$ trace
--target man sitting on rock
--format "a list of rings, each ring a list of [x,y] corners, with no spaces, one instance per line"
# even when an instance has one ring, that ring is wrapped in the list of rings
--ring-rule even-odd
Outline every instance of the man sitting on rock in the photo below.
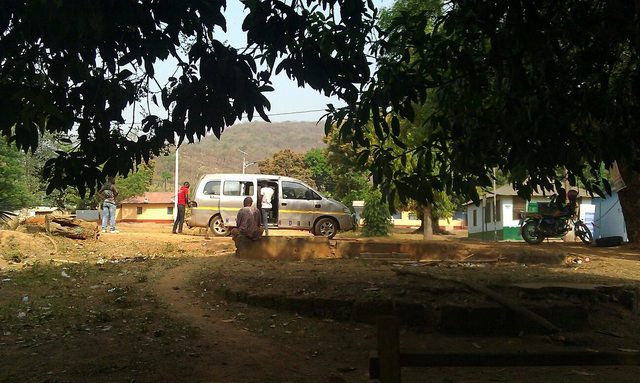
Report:
[[[237,229],[232,230],[231,234],[237,243],[238,237],[245,237],[254,240],[259,239],[262,234],[262,229],[260,225],[261,221],[261,212],[253,205],[253,201],[251,197],[246,197],[243,202],[244,207],[239,210],[238,212],[236,221]]]

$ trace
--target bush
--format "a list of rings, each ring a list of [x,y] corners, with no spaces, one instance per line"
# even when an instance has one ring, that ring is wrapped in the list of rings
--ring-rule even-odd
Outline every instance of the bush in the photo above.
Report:
[[[378,190],[374,190],[367,194],[364,200],[364,207],[361,215],[364,220],[363,231],[363,235],[366,237],[385,236],[389,235],[391,224],[391,219],[387,203],[383,201],[381,194]]]

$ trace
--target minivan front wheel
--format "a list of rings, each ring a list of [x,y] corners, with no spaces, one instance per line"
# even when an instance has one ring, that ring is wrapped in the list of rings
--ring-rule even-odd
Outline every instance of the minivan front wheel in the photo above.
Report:
[[[212,218],[210,222],[209,227],[214,236],[223,237],[228,235],[229,234],[229,230],[225,227],[224,222],[221,216],[217,215]]]
[[[338,228],[337,222],[331,218],[325,217],[319,219],[314,226],[314,234],[317,236],[324,236],[330,239],[334,237],[337,234]]]

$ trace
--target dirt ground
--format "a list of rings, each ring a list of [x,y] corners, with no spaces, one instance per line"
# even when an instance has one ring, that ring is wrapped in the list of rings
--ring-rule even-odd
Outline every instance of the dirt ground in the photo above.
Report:
[[[376,349],[375,317],[387,309],[395,313],[405,308],[401,338],[401,349],[440,352],[507,352],[588,350],[640,353],[640,327],[633,294],[640,286],[640,250],[629,246],[601,248],[555,242],[534,247],[521,243],[479,243],[458,235],[438,236],[437,241],[459,245],[468,253],[498,254],[489,262],[409,262],[405,260],[331,259],[290,262],[237,259],[231,238],[210,238],[195,229],[183,235],[170,235],[170,225],[120,224],[120,234],[102,234],[98,240],[79,241],[33,233],[0,230],[0,382],[367,382],[369,353]],[[563,332],[553,337],[529,327],[509,333],[454,332],[438,320],[448,306],[493,307],[495,303],[463,285],[439,279],[399,275],[397,269],[421,272],[440,277],[461,278],[486,286],[523,305],[573,304],[589,313],[583,324],[571,327],[561,318],[556,319]],[[636,382],[640,367],[568,367],[403,369],[403,382]],[[535,263],[535,257],[542,253],[559,256],[562,263]],[[390,238],[375,241],[420,241],[417,235],[397,233]],[[530,262],[512,262],[499,254],[528,254]],[[304,236],[308,233],[274,230],[273,235]],[[482,322],[482,318],[470,317],[459,323]],[[352,232],[344,236],[353,241]]]

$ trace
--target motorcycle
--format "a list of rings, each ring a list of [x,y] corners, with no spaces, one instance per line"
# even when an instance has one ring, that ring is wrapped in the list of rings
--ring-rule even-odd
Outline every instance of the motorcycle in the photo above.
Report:
[[[538,212],[521,212],[520,225],[522,238],[529,244],[539,244],[546,238],[563,236],[573,228],[575,234],[583,243],[590,244],[593,240],[593,236],[587,225],[578,218],[576,212],[576,206],[577,192],[571,189],[567,194],[569,201],[568,205],[564,205],[564,198],[553,196],[547,207],[541,204]]]

